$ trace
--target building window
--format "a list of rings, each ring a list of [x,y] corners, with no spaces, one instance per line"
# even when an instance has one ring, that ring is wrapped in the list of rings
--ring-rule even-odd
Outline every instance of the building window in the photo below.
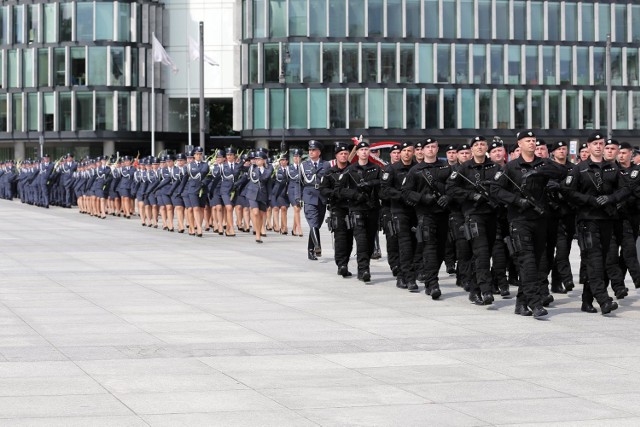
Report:
[[[7,130],[7,121],[8,117],[7,110],[7,95],[5,94],[0,94],[0,132],[6,132]]]
[[[365,4],[364,0],[349,0],[348,5],[349,20],[348,23],[349,31],[348,33],[349,37],[365,37]]]
[[[618,47],[611,47],[611,75],[612,85],[622,85],[622,49]]]
[[[343,43],[342,48],[342,71],[343,83],[355,83],[359,82],[359,68],[358,49],[358,45],[354,43]],[[363,63],[363,73],[366,66]]]
[[[496,26],[496,39],[500,40],[504,40],[509,39],[509,24],[510,20],[509,5],[509,0],[495,0],[495,8],[496,14],[495,18]]]
[[[493,45],[490,50],[491,54],[491,84],[504,84],[504,47],[501,45]]]
[[[0,45],[5,45],[9,44],[8,41],[9,19],[9,10],[7,6],[0,6]],[[6,96],[4,101],[5,105],[5,114],[6,112]],[[0,99],[0,105],[2,102]],[[5,126],[6,129],[6,123]]]
[[[111,55],[111,67],[110,86],[125,86],[125,53],[123,47],[110,47]]]
[[[328,83],[340,83],[340,47],[338,43],[323,43],[323,82]]]
[[[539,84],[538,61],[538,46],[526,46],[526,63],[526,80],[527,84]]]
[[[576,55],[577,85],[589,85],[589,72],[590,68],[589,61],[589,52],[587,47],[582,47],[578,46],[576,49]]]
[[[70,49],[71,61],[71,85],[87,85],[86,76],[86,51],[84,47],[75,47]]]
[[[28,9],[27,25],[28,25],[27,29],[28,43],[36,43],[40,41],[39,36],[40,27],[39,22],[39,5],[29,5],[27,11]]]
[[[20,44],[24,43],[24,5],[14,5],[13,8],[13,26],[14,44]]]
[[[544,35],[543,31],[544,27],[544,18],[542,2],[540,1],[530,1],[530,15],[529,17],[531,40],[537,40],[539,41],[544,39]]]
[[[76,92],[76,130],[94,130],[94,107],[93,92]]]
[[[543,77],[545,85],[556,85],[556,48],[553,46],[543,46]]]
[[[94,25],[93,10],[93,3],[79,2],[76,5],[76,39],[80,42],[87,42],[93,40]]]
[[[23,93],[13,93],[12,96],[12,118],[13,116],[12,128],[14,132],[23,132]]]
[[[58,100],[59,107],[58,109],[59,113],[58,118],[59,119],[58,128],[59,131],[72,131],[72,112],[71,97],[71,93],[67,92],[59,93]]]
[[[389,89],[387,92],[387,97],[388,101],[387,106],[387,122],[388,128],[399,129],[403,129],[403,91],[400,89]],[[378,108],[382,108],[384,104],[381,101]],[[407,106],[407,113],[409,113],[409,109]],[[371,119],[370,121],[370,128],[371,126]],[[370,109],[371,107],[371,101],[370,103]]]
[[[425,0],[424,3],[425,37],[430,38],[439,38],[439,0]]]
[[[638,86],[639,82],[638,75],[638,48],[627,48],[627,71],[628,85]]]
[[[378,45],[374,43],[366,44],[362,43],[362,81],[365,83],[376,83],[378,80]]]
[[[72,3],[59,3],[59,26],[60,24],[59,32],[60,36],[59,37],[61,42],[70,41],[72,40],[72,21],[73,7]]]
[[[119,2],[118,5],[118,41],[131,41],[131,5],[127,3]],[[138,34],[138,40],[140,37]]]
[[[455,68],[455,72],[456,76],[455,83],[460,84],[465,84],[469,83],[469,50],[468,45],[464,44],[457,44],[455,50],[455,59],[456,63]]]
[[[615,116],[615,129],[629,129],[628,112],[628,97],[627,92],[623,91],[616,91],[615,94],[616,111]]]
[[[476,129],[475,98],[475,90],[471,89],[463,89],[460,91],[461,113],[461,120],[460,127],[464,129]]]
[[[346,33],[346,4],[345,0],[332,0],[329,4],[329,37],[345,37]]]
[[[491,23],[492,21],[491,0],[478,0],[478,30],[479,38],[484,41],[489,41],[492,37],[492,27]],[[497,27],[501,25],[497,25]]]
[[[291,43],[288,45],[289,51],[289,55],[290,61],[286,68],[286,83],[300,83],[302,78],[301,59],[301,47],[300,43]],[[286,53],[286,52],[282,52],[281,57],[282,59]]]
[[[566,2],[565,5],[565,20],[564,24],[565,28],[565,41],[578,41],[578,26],[577,5],[576,3]]]
[[[466,39],[470,39],[474,38],[474,30],[475,26],[474,15],[474,0],[460,0],[456,3],[458,3],[460,19],[461,20],[460,27],[460,37]],[[489,23],[483,23],[486,25]]]
[[[27,97],[27,131],[39,131],[38,120],[39,116],[38,97],[38,93],[29,93]]]
[[[582,8],[582,41],[594,41],[595,28],[594,7],[593,3],[586,3],[584,2],[581,4]]]
[[[329,94],[329,121],[330,128],[346,128],[346,89],[330,89]]]
[[[114,39],[114,13],[113,9],[114,5],[113,3],[101,3],[97,2],[95,6],[96,7],[95,12],[96,21],[95,38],[97,40],[105,40],[109,41]]]
[[[269,89],[269,129],[280,129],[284,128],[285,124],[284,116],[286,112],[285,111],[285,101],[284,90],[280,89]]]
[[[561,22],[560,7],[561,6],[559,2],[547,2],[548,14],[547,24],[548,32],[548,40],[553,41],[561,41],[561,34],[560,34],[562,26]]]
[[[368,128],[384,128],[384,89],[368,89]]]
[[[107,47],[89,47],[89,84],[94,85],[99,85],[103,86],[107,84]],[[82,85],[81,77],[77,77],[74,73],[74,78],[79,78],[79,84]]]
[[[138,59],[138,49],[134,48],[131,48],[131,86],[136,87],[138,86],[139,68],[141,66],[146,67],[145,59],[143,57],[139,64]],[[132,99],[132,105],[136,101]],[[142,117],[138,116],[139,120]]]
[[[311,128],[322,129],[327,129],[327,93],[325,89],[310,89],[310,103],[309,101],[310,108],[309,115]]]
[[[384,9],[383,0],[368,0],[368,35],[371,37],[376,37],[383,36],[384,24]]]
[[[421,30],[420,19],[421,21],[420,2],[422,0],[405,0],[406,8],[406,37],[411,38],[419,38],[421,35]]]
[[[256,38],[262,38],[266,37],[266,31],[265,20],[266,22],[265,12],[266,0],[253,0],[253,36]]]
[[[508,46],[508,84],[521,84],[521,69],[522,65],[521,58],[521,46]]]
[[[415,82],[415,46],[412,44],[401,44],[400,47],[400,83],[411,83]]]
[[[131,98],[130,93],[126,92],[119,92],[118,95],[118,112],[117,116],[118,120],[118,131],[131,131]]]
[[[511,113],[510,90],[496,90],[496,100],[497,122],[497,127],[500,129],[511,129],[511,121],[510,117]]]
[[[594,83],[596,85],[604,85],[606,82],[606,62],[605,47],[593,47],[593,61]]]
[[[583,94],[583,125],[584,129],[595,129],[596,125],[596,113],[595,94],[593,91],[585,91]]]
[[[96,130],[114,130],[113,125],[113,92],[96,92]]]
[[[402,0],[387,0],[387,37],[402,37]]]
[[[610,4],[600,2],[598,6],[598,17],[599,39],[601,41],[606,41],[607,35],[611,33],[611,9]]]
[[[458,118],[457,99],[456,90],[452,89],[444,89],[443,92],[443,129],[454,129],[458,127]]]
[[[389,43],[382,44],[380,49],[381,53],[381,79],[382,83],[395,83],[397,79],[396,78],[396,45]]]
[[[560,85],[568,85],[572,83],[573,65],[573,52],[571,47],[565,46],[560,46]]]
[[[349,89],[349,123],[348,127],[351,129],[360,129],[365,128],[365,93],[364,89]]]
[[[429,89],[425,91],[424,113],[425,115],[425,129],[439,129],[440,116],[439,99],[439,91],[436,89]],[[420,125],[416,126],[420,128]]]
[[[527,106],[526,91],[522,90],[515,90],[514,93],[514,116],[515,122],[514,124],[516,129],[521,129],[527,127],[527,122],[526,118],[527,114]]]
[[[270,9],[269,10],[270,21],[269,32],[270,37],[284,37],[287,35],[286,30],[286,0],[269,0]]]
[[[54,131],[55,119],[55,115],[54,93],[48,92],[43,94],[43,113],[42,117],[43,121],[44,131]]]
[[[560,103],[561,96],[561,92],[557,90],[551,90],[548,95],[549,99],[549,129],[562,129],[562,124],[561,120],[562,116],[561,101]],[[570,128],[578,129],[578,125],[576,121],[574,126],[567,126]],[[575,119],[578,119],[578,111],[577,109],[571,113],[575,113]],[[567,115],[567,124],[569,124],[569,115]]]
[[[66,52],[65,48],[53,48],[54,55],[54,59],[53,63],[54,69],[54,86],[66,86],[66,71],[65,64]]]
[[[544,92],[540,90],[532,90],[531,93],[531,126],[536,129],[540,129],[545,127],[545,113]]]
[[[566,113],[566,129],[578,129],[580,124],[579,115],[579,99],[577,91],[566,91],[566,101],[564,109]],[[550,126],[551,124],[551,117],[550,119]],[[551,100],[551,94],[550,96],[550,102]]]
[[[304,50],[303,59],[303,83],[315,83],[320,82],[320,43],[303,43]]]
[[[264,76],[264,83],[275,83],[279,82],[280,64],[279,44],[275,43],[264,44],[263,58]],[[293,63],[293,54],[290,61]],[[298,65],[299,63],[299,56],[298,58]],[[289,67],[292,69],[293,66]],[[292,70],[287,70],[291,72]]]
[[[315,37],[327,37],[327,24],[326,17],[327,13],[326,4],[326,0],[310,0],[309,7],[309,16],[313,18],[309,20],[309,30],[310,36]]]
[[[266,99],[264,89],[257,89],[253,91],[253,104],[254,108],[253,115],[253,129],[266,129],[266,107],[265,103]]]
[[[7,67],[7,82],[9,88],[18,88],[18,69],[17,50],[12,49],[7,51],[7,56],[8,60]]]
[[[56,43],[56,4],[43,4],[44,28],[43,32],[44,36],[44,43]]]
[[[22,70],[23,79],[22,80],[22,86],[32,88],[30,87],[35,87],[34,64],[34,49],[23,49],[22,52],[23,65]]]
[[[491,90],[479,90],[479,121],[480,119],[479,127],[483,129],[489,129],[494,128],[493,121],[493,96]]]
[[[633,103],[632,107],[633,121],[633,128],[636,129],[640,128],[640,92],[632,92],[632,99]],[[2,121],[2,101],[0,98],[0,126],[6,122],[6,118]],[[6,109],[6,106],[3,107]]]
[[[634,4],[632,7],[632,43],[636,43],[640,42],[640,5]],[[634,103],[636,97],[634,93]],[[638,128],[635,125],[634,128]]]
[[[434,83],[433,72],[433,46],[430,44],[419,44],[419,83]]]
[[[474,84],[482,84],[486,83],[486,45],[473,45],[473,62]]]
[[[527,19],[526,18],[526,2],[518,1],[513,3],[513,36],[515,40],[526,40]]]
[[[421,90],[417,89],[406,89],[406,124],[407,128],[415,129],[422,127],[422,109]]]
[[[258,45],[249,45],[249,84],[254,84],[258,83],[258,69],[259,65],[258,58]]]
[[[307,36],[307,0],[289,0],[289,36]]]
[[[437,48],[437,72],[438,70],[437,79],[437,83],[450,83],[451,79],[451,46],[447,44],[439,44]]]
[[[307,89],[289,89],[289,129],[307,129]]]

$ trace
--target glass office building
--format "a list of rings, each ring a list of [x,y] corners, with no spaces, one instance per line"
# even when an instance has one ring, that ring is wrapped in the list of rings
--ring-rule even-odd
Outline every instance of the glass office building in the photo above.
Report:
[[[148,145],[150,124],[148,116],[150,95],[151,32],[162,27],[162,5],[155,1],[33,1],[0,1],[0,150],[8,152],[14,149],[17,158],[27,146],[26,158],[32,155],[32,149],[43,137],[47,151],[57,156],[69,149],[75,149],[77,154],[102,154],[105,142],[113,148],[116,141],[131,144],[138,142]],[[162,98],[160,90],[157,98]]]
[[[362,134],[372,139],[411,139],[434,135],[440,140],[462,140],[476,134],[513,138],[513,129],[529,128],[542,129],[542,135],[582,138],[592,129],[607,127],[606,61],[605,48],[607,34],[611,34],[611,52],[613,131],[616,136],[632,140],[640,124],[639,52],[640,42],[640,5],[636,2],[480,0],[242,0],[242,70],[243,138],[278,142],[284,131],[288,141],[313,138],[331,140]]]

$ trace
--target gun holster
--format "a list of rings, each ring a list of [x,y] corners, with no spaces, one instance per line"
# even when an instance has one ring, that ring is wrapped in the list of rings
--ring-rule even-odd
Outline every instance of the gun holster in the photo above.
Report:
[[[351,223],[352,228],[359,227],[365,227],[365,214],[358,212],[351,212],[349,215]]]
[[[593,248],[593,238],[592,233],[588,230],[586,226],[582,225],[579,229],[577,234],[578,240],[578,244],[581,251],[589,250]]]
[[[509,255],[514,256],[516,255],[516,253],[514,245],[512,240],[510,236],[506,236],[503,240],[507,248]]]
[[[468,220],[464,225],[464,231],[465,239],[469,241],[479,236],[479,231],[477,222],[472,220]]]

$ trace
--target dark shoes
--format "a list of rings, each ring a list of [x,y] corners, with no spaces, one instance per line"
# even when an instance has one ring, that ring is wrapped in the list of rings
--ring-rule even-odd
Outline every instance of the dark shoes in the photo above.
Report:
[[[513,312],[517,315],[526,316],[532,316],[533,312],[528,309],[526,305],[522,304],[516,304],[515,311]]]
[[[397,277],[399,272],[400,268],[399,266],[393,266],[391,269],[391,270],[393,277]]]
[[[618,304],[612,301],[608,301],[601,305],[601,310],[603,315],[608,314],[618,308]]]
[[[547,310],[543,307],[541,306],[537,306],[539,307],[534,307],[532,311],[534,319],[535,318],[539,318],[547,315],[548,314]]]
[[[348,271],[348,266],[344,265],[338,268],[338,272],[337,274],[342,276],[344,278],[351,277],[352,275],[352,273]]]
[[[398,277],[396,281],[396,287],[400,288],[401,289],[407,289],[407,284],[402,278]]]
[[[567,292],[562,283],[552,283],[551,286],[551,292],[556,293],[562,294],[566,294]]]
[[[483,305],[483,300],[479,294],[475,293],[470,293],[469,296],[469,301],[477,305]]]
[[[596,308],[592,305],[592,303],[583,302],[581,307],[581,311],[583,312],[590,313],[596,313],[598,312]]]
[[[619,300],[624,299],[627,295],[628,297],[628,288],[624,288],[615,292],[615,297]]]
[[[454,264],[446,266],[446,270],[447,274],[448,274],[452,275],[456,273],[456,269]]]
[[[416,279],[417,281],[424,282],[426,281],[426,275],[423,273],[418,273]]]
[[[551,295],[547,295],[542,299],[542,303],[544,307],[548,307],[553,301],[554,303],[554,297]]]
[[[510,296],[510,293],[508,285],[504,285],[499,287],[499,292],[500,294],[503,298],[506,297]]]
[[[490,292],[484,292],[482,295],[482,304],[485,305],[489,305],[493,304],[494,300],[493,294]]]
[[[311,250],[308,250],[308,259],[311,260],[316,260],[318,259],[315,254],[315,251],[313,249],[309,249]]]
[[[411,292],[418,292],[418,287],[417,283],[413,280],[406,283],[407,287],[407,289]]]
[[[571,291],[573,290],[575,286],[572,280],[568,282],[564,283],[564,287],[567,292]]]
[[[370,258],[376,260],[382,258],[381,251],[376,249],[372,254]]]
[[[371,281],[371,276],[369,270],[364,270],[366,271],[359,272],[358,275],[358,280],[360,280],[366,283],[367,283]]]
[[[425,294],[430,295],[433,300],[437,300],[441,295],[441,291],[438,285],[436,285],[429,287],[425,287]]]

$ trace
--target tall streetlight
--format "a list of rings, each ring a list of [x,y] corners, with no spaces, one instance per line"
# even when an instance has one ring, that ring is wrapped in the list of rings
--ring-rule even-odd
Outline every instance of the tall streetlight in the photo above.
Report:
[[[280,151],[283,155],[287,148],[285,140],[286,124],[286,80],[288,64],[291,62],[289,47],[288,43],[285,42],[283,45],[283,53],[281,65],[281,69],[279,79],[279,83],[283,85],[283,120],[281,140],[280,147]]]

